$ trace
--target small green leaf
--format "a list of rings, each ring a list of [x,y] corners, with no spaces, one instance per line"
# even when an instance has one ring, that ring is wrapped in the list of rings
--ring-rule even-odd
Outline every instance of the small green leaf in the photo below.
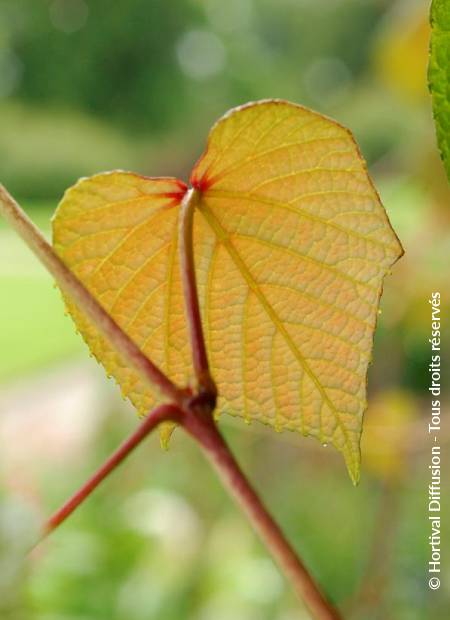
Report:
[[[435,121],[438,144],[447,174],[450,180],[450,59],[450,0],[432,0],[430,19],[432,28],[428,74],[429,84],[432,97],[433,113]]]

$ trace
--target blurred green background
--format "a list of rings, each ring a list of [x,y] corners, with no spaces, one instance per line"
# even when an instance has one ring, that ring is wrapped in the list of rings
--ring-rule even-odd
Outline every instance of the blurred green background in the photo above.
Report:
[[[440,290],[448,317],[450,233],[450,194],[436,147],[426,82],[428,38],[427,2],[376,0],[203,0],[0,0],[0,180],[21,201],[34,221],[48,234],[51,215],[64,190],[81,176],[115,168],[184,178],[202,151],[208,129],[229,107],[264,97],[284,98],[310,106],[353,129],[406,254],[386,280],[369,379],[370,402],[364,435],[362,483],[354,489],[339,455],[312,440],[268,431],[223,418],[220,424],[244,467],[325,590],[349,618],[357,620],[444,620],[450,616],[449,493],[443,495],[443,560],[440,591],[428,589],[429,527],[427,510],[430,454],[428,377],[431,291]],[[0,618],[15,620],[290,620],[308,618],[247,524],[187,437],[176,432],[169,453],[162,452],[153,437],[59,530],[22,562],[23,551],[31,544],[43,519],[74,491],[137,423],[133,413],[90,357],[64,312],[58,290],[18,237],[0,219]],[[449,470],[448,384],[444,389],[441,438],[444,477]],[[443,342],[443,378],[448,377],[450,342]]]

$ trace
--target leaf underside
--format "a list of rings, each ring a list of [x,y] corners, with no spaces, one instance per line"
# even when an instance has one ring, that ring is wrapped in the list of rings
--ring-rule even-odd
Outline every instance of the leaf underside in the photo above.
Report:
[[[428,74],[430,90],[432,95],[433,113],[435,121],[438,144],[447,174],[450,181],[450,3],[446,0],[433,0],[431,8],[431,24],[432,28]]]
[[[337,123],[303,107],[272,99],[229,111],[211,130],[206,150],[194,168],[190,181],[202,194],[194,219],[194,247],[200,302],[212,372],[220,391],[218,411],[262,422],[280,430],[295,430],[333,445],[342,452],[353,481],[359,479],[359,446],[363,413],[366,407],[366,379],[383,277],[402,252],[351,133]],[[179,206],[188,186],[176,179],[146,177],[119,171],[84,178],[66,192],[53,221],[54,245],[60,256],[143,351],[175,381],[184,384],[192,378],[191,358],[183,306],[177,239]],[[68,298],[68,309],[91,350],[142,415],[146,413],[157,399]]]

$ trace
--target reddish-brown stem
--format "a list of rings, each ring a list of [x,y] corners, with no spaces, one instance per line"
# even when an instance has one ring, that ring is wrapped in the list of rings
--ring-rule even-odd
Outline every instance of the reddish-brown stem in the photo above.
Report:
[[[180,405],[185,401],[186,393],[173,384],[171,380],[149,359],[142,352],[139,348],[117,324],[72,272],[65,265],[48,242],[4,187],[0,184],[0,211],[53,276],[61,289],[71,297],[82,311],[87,314],[102,334],[109,340],[128,363],[137,370],[146,382],[152,387],[157,387],[166,397]]]
[[[181,412],[175,405],[165,404],[156,408],[151,412],[148,415],[137,429],[118,448],[96,472],[90,477],[88,481],[61,506],[47,521],[44,527],[43,536],[46,536],[64,522],[75,510],[121,462],[162,422],[171,420],[172,421],[179,420]]]
[[[192,349],[193,364],[199,388],[215,399],[217,392],[215,384],[210,374],[207,354],[202,326],[196,280],[192,236],[193,238],[193,220],[195,207],[199,204],[200,191],[192,187],[185,195],[182,202],[180,217],[180,264],[185,306],[185,312],[188,325]]]
[[[183,417],[182,425],[200,444],[230,493],[247,516],[264,543],[292,584],[297,594],[305,603],[316,620],[339,620],[341,616],[326,599],[280,528],[270,514],[240,468],[228,446],[219,431],[212,416],[212,411],[215,406],[216,389],[210,374],[199,306],[195,272],[193,242],[193,223],[194,209],[198,205],[201,194],[199,189],[192,189],[184,196],[180,217],[180,263],[185,305],[185,311],[190,333],[194,368],[200,389],[214,397],[213,404],[207,399],[206,403],[199,401],[196,408],[194,401]]]
[[[318,620],[340,620],[340,614],[326,599],[278,525],[272,517],[240,468],[213,420],[209,418],[196,415],[187,417],[184,423],[184,427],[198,442],[202,447],[207,457],[216,470],[224,485],[244,512],[266,546],[279,565],[282,571],[290,581],[300,599],[304,602],[314,618]]]

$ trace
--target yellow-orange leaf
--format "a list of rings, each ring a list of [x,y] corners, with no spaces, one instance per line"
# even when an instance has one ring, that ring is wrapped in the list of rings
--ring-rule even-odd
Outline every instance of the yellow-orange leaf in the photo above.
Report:
[[[194,222],[195,257],[201,307],[212,371],[219,388],[219,410],[282,429],[296,430],[334,444],[343,454],[353,481],[359,477],[359,445],[363,413],[366,406],[366,379],[383,277],[402,251],[350,132],[335,122],[305,108],[282,101],[265,101],[232,110],[212,128],[205,153],[195,167],[190,182],[200,195]],[[84,179],[67,191],[54,219],[54,242],[57,252],[128,334],[174,381],[187,382],[191,375],[191,360],[183,307],[177,240],[179,206],[187,186],[176,179],[148,178],[125,172],[112,172]],[[142,415],[154,404],[155,397],[68,299],[69,310],[94,354],[121,386]]]

